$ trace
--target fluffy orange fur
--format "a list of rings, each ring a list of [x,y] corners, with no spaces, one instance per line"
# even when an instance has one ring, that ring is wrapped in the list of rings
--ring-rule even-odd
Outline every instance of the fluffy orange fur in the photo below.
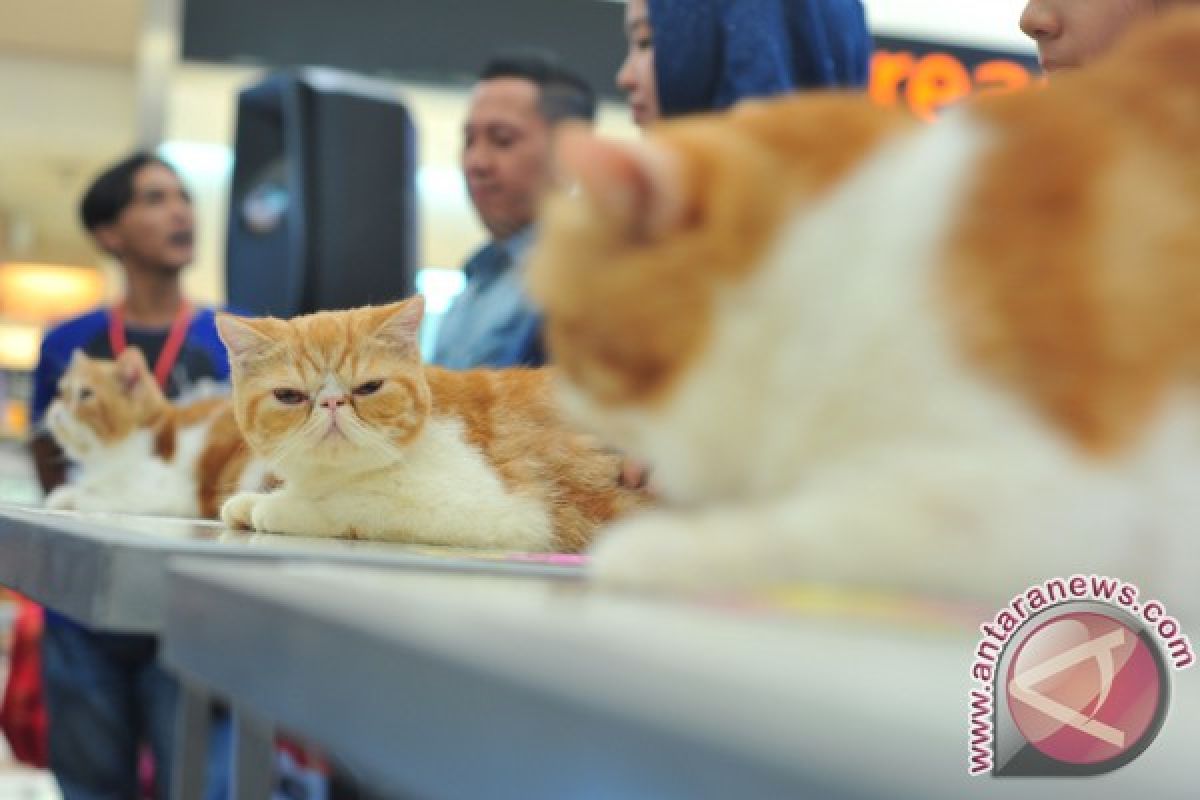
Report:
[[[745,276],[765,252],[786,216],[829,189],[886,137],[911,128],[910,118],[866,104],[856,96],[829,94],[765,104],[746,104],[730,115],[699,116],[659,125],[651,136],[652,150],[598,141],[580,129],[561,136],[558,157],[564,173],[577,178],[587,197],[551,196],[543,210],[541,233],[530,267],[531,286],[536,298],[550,310],[546,335],[557,365],[604,404],[654,403],[705,346],[713,299],[723,286]]]
[[[143,385],[140,379],[146,360],[136,348],[132,348],[118,361],[90,358],[77,350],[58,384],[58,392],[49,412],[53,415],[56,407],[69,413],[95,435],[100,443],[111,445],[123,440],[138,428],[157,429],[170,413],[170,404],[156,387]],[[62,445],[69,448],[85,444],[75,440],[68,429],[57,433]]]
[[[179,465],[195,480],[195,508],[202,517],[215,518],[222,502],[235,491],[250,455],[235,421],[230,400],[222,397],[211,397],[180,405],[172,404],[160,390],[139,349],[130,347],[116,361],[90,358],[77,351],[59,383],[58,394],[47,414],[52,433],[67,453],[85,462],[103,459],[139,434],[146,434],[150,443],[143,457],[169,464],[176,458],[181,432],[199,426],[206,427],[203,444],[196,465]],[[135,471],[127,475],[131,498],[122,502],[116,493],[112,510],[138,512],[138,481],[143,478]]]
[[[537,500],[552,518],[555,550],[574,551],[584,547],[597,525],[640,503],[640,495],[618,487],[619,457],[565,427],[552,400],[551,371],[519,369],[453,372],[421,364],[416,336],[424,301],[420,297],[392,305],[313,314],[289,320],[218,317],[218,327],[233,357],[235,415],[256,453],[278,465],[289,484],[295,471],[304,485],[315,485],[309,496],[321,495],[322,472],[331,479],[402,468],[410,448],[434,420],[449,420],[461,427],[464,445],[480,455],[510,494]],[[420,532],[380,529],[332,513],[326,535],[424,541]],[[326,387],[337,385],[345,406],[330,406],[339,421],[309,437],[312,425],[325,426],[330,416],[317,403]],[[459,527],[465,531],[478,522],[464,509]],[[245,527],[257,527],[252,520],[234,515],[226,521]],[[369,478],[349,486],[341,497],[368,486]],[[445,482],[461,479],[448,471]],[[393,514],[400,518],[406,510],[400,506]],[[464,544],[454,536],[445,544]]]
[[[1129,444],[1157,412],[1168,390],[1182,378],[1196,377],[1196,337],[1200,330],[1200,273],[1195,264],[1200,245],[1200,167],[1195,154],[1200,131],[1195,88],[1200,80],[1200,14],[1186,12],[1168,17],[1139,33],[1110,57],[1085,70],[1055,78],[1048,90],[983,100],[971,111],[1004,136],[985,158],[945,259],[946,302],[973,360],[1022,393],[1083,446],[1097,454],[1112,453]]]
[[[1024,395],[1083,446],[1100,454],[1124,444],[1150,419],[1173,380],[1195,368],[1194,337],[1200,329],[1200,271],[1193,265],[1200,246],[1200,162],[1194,157],[1200,122],[1193,98],[1200,71],[1200,19],[1195,12],[1178,12],[1130,38],[1115,54],[1090,69],[1056,79],[1047,90],[981,99],[969,111],[990,126],[995,141],[976,176],[962,215],[951,222],[951,241],[941,265],[946,313],[953,318],[969,358]],[[561,137],[560,168],[584,189],[582,197],[566,193],[549,198],[529,271],[532,291],[546,310],[548,349],[572,380],[603,405],[653,406],[706,347],[715,297],[757,266],[784,221],[835,187],[870,156],[911,132],[915,123],[853,95],[819,94],[742,105],[728,114],[698,116],[657,126],[644,146],[629,146],[577,132]]]
[[[535,494],[551,509],[559,548],[566,552],[576,552],[588,544],[597,525],[615,518],[645,501],[640,494],[616,487],[621,459],[592,439],[567,429],[553,398],[553,371],[548,369],[472,370],[460,373],[426,365],[424,372],[430,391],[432,413],[451,415],[463,421],[468,442],[482,451],[503,482],[515,492]]]
[[[559,173],[575,184],[547,200],[527,270],[534,299],[545,312],[548,349],[565,376],[564,403],[581,425],[655,466],[664,508],[614,524],[591,550],[593,575],[608,583],[688,586],[808,579],[1006,594],[1048,574],[1123,572],[1178,589],[1195,557],[1199,510],[1188,488],[1200,472],[1197,354],[1200,348],[1200,12],[1164,13],[1100,61],[1036,90],[972,101],[924,127],[852,95],[808,95],[741,105],[730,112],[669,121],[634,143],[608,141],[576,129],[559,140]]]
[[[205,444],[196,467],[198,502],[201,517],[216,519],[224,502],[235,492],[253,458],[253,454],[237,423],[231,402],[224,401],[219,412],[212,420]],[[273,485],[277,480],[268,474],[264,479],[266,487]]]

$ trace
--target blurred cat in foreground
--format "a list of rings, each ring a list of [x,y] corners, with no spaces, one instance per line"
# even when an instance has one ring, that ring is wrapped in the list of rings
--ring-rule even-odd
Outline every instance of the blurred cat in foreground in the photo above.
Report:
[[[1200,14],[1166,15],[1091,68],[1061,75],[1044,91],[981,99],[926,128],[856,97],[831,94],[744,105],[731,112],[664,123],[641,143],[617,143],[576,131],[560,140],[559,169],[574,185],[548,202],[529,270],[534,297],[546,311],[549,349],[561,371],[565,408],[598,436],[654,464],[666,508],[631,517],[603,533],[592,550],[594,577],[611,584],[690,588],[822,580],[1002,599],[1047,575],[1091,570],[1143,580],[1165,594],[1184,592],[1200,556],[1200,386],[1200,159]]]

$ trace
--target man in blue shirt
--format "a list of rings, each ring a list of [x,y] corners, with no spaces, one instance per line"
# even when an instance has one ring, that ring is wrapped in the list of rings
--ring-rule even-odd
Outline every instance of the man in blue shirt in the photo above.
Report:
[[[99,176],[86,193],[81,206],[82,223],[97,244],[121,264],[125,277],[125,296],[115,307],[98,310],[61,324],[46,334],[35,373],[32,419],[37,427],[57,391],[57,384],[76,349],[98,358],[112,358],[128,345],[141,348],[165,393],[172,398],[204,381],[228,381],[229,369],[226,352],[216,333],[212,309],[194,309],[182,294],[181,272],[193,259],[194,219],[190,198],[174,169],[151,154],[138,153],[118,163]],[[124,800],[140,797],[138,759],[140,744],[148,744],[156,762],[156,797],[167,797],[179,686],[158,662],[155,637],[94,632],[59,614],[47,611],[42,643],[43,688],[49,717],[49,761],[65,800]],[[47,493],[66,480],[65,459],[50,435],[40,431],[31,444],[40,482]],[[211,754],[208,798],[221,797],[227,792],[228,727],[218,724]]]
[[[465,264],[466,287],[442,320],[432,362],[455,370],[476,367],[538,366],[544,363],[540,317],[527,298],[523,284],[523,259],[532,241],[537,202],[551,182],[553,130],[563,120],[595,121],[596,95],[584,80],[545,57],[530,55],[494,59],[485,67],[474,90],[466,120],[462,166],[472,204],[493,239]]]

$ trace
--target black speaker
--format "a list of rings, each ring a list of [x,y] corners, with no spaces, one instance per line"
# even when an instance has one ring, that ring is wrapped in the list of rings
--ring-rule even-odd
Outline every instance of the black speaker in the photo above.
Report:
[[[417,240],[416,211],[416,135],[409,112],[387,85],[349,73],[319,67],[276,72],[239,93],[227,254],[227,293],[230,306],[245,312],[286,317],[318,310],[347,308],[402,299],[415,291]]]

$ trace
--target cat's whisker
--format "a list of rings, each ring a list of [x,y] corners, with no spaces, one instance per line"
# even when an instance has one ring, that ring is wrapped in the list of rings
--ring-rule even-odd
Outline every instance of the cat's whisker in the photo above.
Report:
[[[268,461],[272,466],[279,467],[282,463],[290,460],[301,452],[316,445],[324,433],[325,424],[322,417],[318,414],[313,414],[298,430],[284,441],[276,452]]]
[[[289,461],[299,451],[310,444],[304,434],[306,428],[312,427],[309,422],[292,436],[285,439],[275,451],[265,459],[269,466],[279,468],[283,463]]]
[[[404,457],[402,450],[389,441],[376,430],[372,429],[358,417],[348,415],[343,417],[341,423],[349,440],[357,446],[376,452],[391,461],[402,461]]]

